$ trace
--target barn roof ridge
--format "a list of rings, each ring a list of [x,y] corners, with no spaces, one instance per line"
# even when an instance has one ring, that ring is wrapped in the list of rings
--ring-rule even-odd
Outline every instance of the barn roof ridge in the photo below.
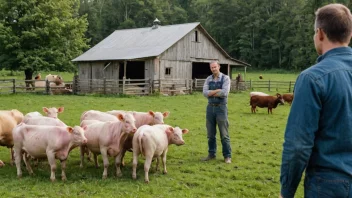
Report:
[[[231,60],[241,63],[241,64],[249,66],[249,64],[233,58],[216,42],[199,22],[193,22],[191,23],[177,24],[161,26],[154,29],[152,27],[136,28],[116,30],[104,39],[94,46],[79,56],[72,60],[74,62],[97,61],[126,60],[141,59],[145,58],[156,57],[160,55],[183,38],[194,29],[198,27],[210,40],[218,50]]]

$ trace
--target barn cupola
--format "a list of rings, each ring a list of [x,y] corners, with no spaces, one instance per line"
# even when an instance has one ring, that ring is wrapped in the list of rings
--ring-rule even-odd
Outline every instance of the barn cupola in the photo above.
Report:
[[[153,29],[157,29],[159,26],[161,22],[156,18],[153,22],[152,30]]]

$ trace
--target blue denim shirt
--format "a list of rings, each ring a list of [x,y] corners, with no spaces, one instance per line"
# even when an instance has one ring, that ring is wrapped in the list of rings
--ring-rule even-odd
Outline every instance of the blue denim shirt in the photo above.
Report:
[[[349,47],[338,47],[330,50],[318,58],[317,64],[307,69],[300,74],[297,79],[294,90],[294,97],[287,123],[284,139],[280,180],[281,184],[281,193],[284,198],[289,197],[293,197],[300,181],[304,170],[308,173],[313,172],[326,171],[352,178],[352,49]]]

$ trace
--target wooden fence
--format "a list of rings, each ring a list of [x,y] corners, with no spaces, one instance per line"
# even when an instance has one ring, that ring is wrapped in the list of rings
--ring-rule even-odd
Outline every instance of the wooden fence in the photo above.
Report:
[[[251,81],[246,81],[246,88],[251,90],[266,91],[277,91],[292,92],[294,87],[295,83],[294,81],[270,81],[272,80],[264,81],[255,81],[249,80]]]
[[[51,94],[60,94],[67,93],[69,94],[73,92],[73,82],[68,81],[63,84],[58,86],[54,85],[50,85],[51,81],[39,80],[27,80],[7,79],[0,79],[0,94],[13,93],[30,93]]]
[[[72,80],[74,81],[65,82],[65,85],[57,87],[51,87],[49,81],[43,81],[42,86],[36,86],[38,81],[29,81],[12,79],[0,80],[0,94],[9,93],[30,93],[53,94],[88,94],[92,93],[105,94],[115,94],[138,95],[148,95],[154,93],[159,93],[173,95],[192,93],[194,91],[202,91],[205,79],[163,79],[159,80],[143,79],[123,79],[119,80],[101,79],[81,80],[76,77]],[[275,91],[292,92],[295,82],[291,81],[246,81],[237,83],[236,80],[231,80],[231,91],[246,90],[269,91]]]

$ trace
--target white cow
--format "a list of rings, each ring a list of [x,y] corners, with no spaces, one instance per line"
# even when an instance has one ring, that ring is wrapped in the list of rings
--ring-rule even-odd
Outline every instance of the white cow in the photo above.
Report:
[[[116,116],[103,112],[94,110],[88,110],[90,111],[86,111],[81,115],[80,122],[82,122],[84,120],[91,120],[108,121],[116,121],[118,120]]]
[[[66,169],[66,162],[69,152],[74,148],[83,144],[87,143],[87,139],[84,134],[84,130],[80,126],[70,127],[44,126],[38,125],[28,125],[21,123],[14,128],[13,133],[14,145],[15,157],[15,161],[17,169],[17,174],[18,178],[22,178],[22,174],[21,165],[22,155],[24,152],[35,158],[47,158],[51,168],[51,175],[50,177],[51,181],[55,181],[55,177],[56,163],[55,159],[59,159],[61,161],[62,175],[62,180],[66,180],[65,167]],[[33,174],[33,171],[25,156],[24,160],[29,174]]]
[[[163,113],[159,112],[155,112],[151,111],[147,112],[137,112],[129,111],[117,110],[114,110],[106,112],[113,115],[116,115],[120,113],[124,114],[128,112],[128,113],[132,113],[136,121],[136,127],[138,128],[141,126],[145,125],[164,124],[164,118],[166,118],[169,116],[170,112],[167,111]],[[123,161],[124,156],[127,150],[133,149],[132,148],[132,144],[133,134],[124,134],[120,141],[122,148],[121,152],[120,153],[117,157],[116,166],[117,164],[117,176],[122,176],[121,167],[122,164],[124,164]]]
[[[107,172],[109,164],[108,156],[117,158],[115,157],[121,152],[120,143],[120,138],[121,134],[126,133],[133,133],[137,130],[135,126],[135,118],[130,114],[128,113],[124,115],[120,114],[116,117],[118,117],[118,121],[114,121],[102,122],[94,123],[86,126],[85,133],[86,138],[87,137],[88,141],[87,146],[90,151],[94,154],[94,158],[96,167],[98,166],[97,161],[97,155],[101,154],[103,159],[104,165],[103,179],[107,178]],[[82,161],[83,156],[81,156]]]
[[[133,149],[133,167],[132,178],[136,180],[136,171],[138,160],[139,153],[145,156],[145,162],[144,166],[145,176],[145,182],[149,184],[149,178],[148,174],[152,160],[153,158],[157,158],[157,171],[159,166],[159,157],[162,156],[163,169],[164,167],[163,173],[165,174],[167,173],[166,166],[166,157],[168,149],[168,145],[172,144],[181,145],[185,144],[182,135],[188,133],[188,129],[181,129],[178,127],[174,128],[168,125],[159,125],[152,125],[154,126],[145,125],[139,128],[135,134],[132,141]]]
[[[67,127],[67,125],[59,119],[58,118],[46,117],[42,116],[38,116],[36,117],[32,117],[26,118],[22,121],[26,124],[31,125],[43,125],[54,126],[58,126]]]

